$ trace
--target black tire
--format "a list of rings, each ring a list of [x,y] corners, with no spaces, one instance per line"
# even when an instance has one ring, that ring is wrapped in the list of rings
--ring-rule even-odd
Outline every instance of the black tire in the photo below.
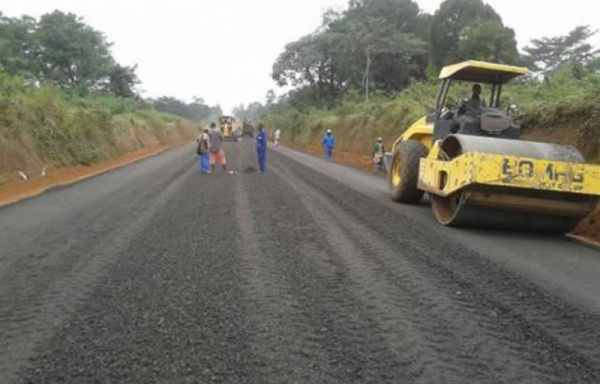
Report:
[[[418,182],[420,159],[428,155],[428,150],[421,142],[414,140],[407,140],[398,144],[395,149],[392,158],[391,168],[388,173],[388,182],[390,197],[395,201],[405,203],[416,203],[420,202],[425,192],[417,188]]]

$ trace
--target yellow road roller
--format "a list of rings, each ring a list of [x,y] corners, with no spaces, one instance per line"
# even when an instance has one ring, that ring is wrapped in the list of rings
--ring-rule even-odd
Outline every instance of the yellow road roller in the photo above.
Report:
[[[511,117],[512,106],[503,111],[499,107],[503,85],[515,78],[527,74],[526,68],[476,61],[467,61],[443,68],[440,74],[441,83],[436,102],[436,112],[418,120],[395,141],[390,152],[385,154],[384,160],[388,173],[389,194],[393,200],[403,203],[419,203],[427,191],[435,218],[444,225],[543,232],[568,233],[596,207],[600,193],[600,166],[588,164],[577,150],[570,146],[520,140],[520,128]],[[453,105],[447,101],[450,87],[457,82],[475,83],[471,97]],[[489,103],[478,94],[482,84],[490,91]]]

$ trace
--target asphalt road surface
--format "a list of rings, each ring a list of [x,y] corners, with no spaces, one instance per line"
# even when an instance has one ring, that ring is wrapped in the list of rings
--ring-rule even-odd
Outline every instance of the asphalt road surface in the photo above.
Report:
[[[385,181],[368,173],[281,148],[268,152],[267,173],[258,175],[252,142],[226,143],[229,165],[239,173],[201,176],[192,144],[103,175],[0,210],[0,383],[518,383],[600,383],[600,251],[563,239],[514,233],[452,229],[435,224],[429,206],[402,206],[387,199]]]

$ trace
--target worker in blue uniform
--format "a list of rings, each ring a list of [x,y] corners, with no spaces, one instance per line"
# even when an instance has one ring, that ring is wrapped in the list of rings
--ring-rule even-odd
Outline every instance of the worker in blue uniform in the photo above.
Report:
[[[333,132],[329,129],[328,129],[322,140],[322,145],[325,151],[325,156],[328,162],[331,160],[333,148],[335,147],[335,138],[332,133]]]
[[[256,137],[256,149],[258,157],[259,168],[259,172],[261,173],[265,172],[266,160],[266,156],[267,142],[268,138],[262,122],[258,127],[258,133]]]

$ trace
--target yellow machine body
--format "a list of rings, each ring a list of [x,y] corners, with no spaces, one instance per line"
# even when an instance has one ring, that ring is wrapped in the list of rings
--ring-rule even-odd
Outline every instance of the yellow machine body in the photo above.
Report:
[[[570,231],[595,208],[600,198],[600,165],[584,164],[580,154],[572,147],[550,144],[461,135],[452,135],[437,143],[427,157],[419,159],[418,188],[428,193],[436,219],[442,224],[475,227],[514,229],[561,233]]]
[[[426,148],[431,149],[432,145],[433,128],[433,124],[428,122],[426,117],[422,117],[410,126],[393,144],[392,148],[395,148],[397,144],[401,141],[410,140],[415,140],[421,142]]]
[[[431,193],[441,196],[447,196],[470,185],[484,185],[502,187],[508,187],[600,196],[600,165],[573,163],[540,159],[474,152],[469,152],[449,161],[432,158],[425,158],[421,160],[419,174],[419,188]]]
[[[571,230],[594,209],[600,197],[600,165],[586,164],[577,149],[566,146],[495,137],[451,133],[435,139],[434,121],[449,112],[444,106],[451,81],[465,81],[492,84],[493,88],[490,104],[497,108],[503,84],[516,77],[526,74],[528,69],[484,62],[469,61],[445,67],[440,74],[440,79],[444,80],[438,95],[436,115],[420,118],[394,142],[391,153],[386,153],[385,160],[391,197],[398,202],[412,203],[419,202],[424,192],[428,193],[436,219],[442,224],[497,229],[515,229],[564,233]]]
[[[235,126],[234,127],[235,122],[235,118],[231,116],[221,116],[220,121],[220,127],[224,140],[237,140],[237,134]]]

